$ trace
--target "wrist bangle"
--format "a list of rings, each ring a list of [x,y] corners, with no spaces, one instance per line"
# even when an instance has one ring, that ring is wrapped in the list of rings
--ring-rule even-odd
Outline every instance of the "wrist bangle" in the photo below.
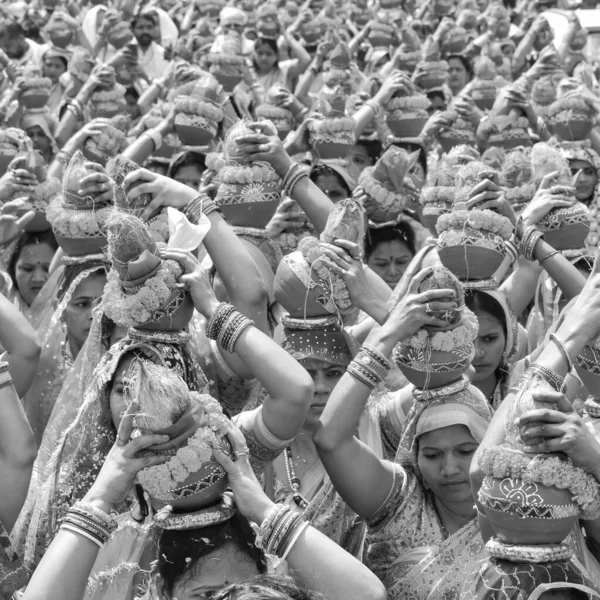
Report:
[[[556,334],[550,333],[549,340],[553,342],[557,347],[562,355],[565,359],[567,363],[567,373],[571,373],[573,369],[573,365],[570,357],[562,341],[558,338]]]
[[[375,116],[376,118],[379,114],[381,110],[381,106],[379,102],[373,99],[370,99],[365,102],[365,106],[366,106],[370,107],[373,111]]]
[[[142,135],[148,137],[152,142],[154,146],[155,153],[162,145],[163,137],[161,133],[155,129],[147,129]]]
[[[559,250],[554,250],[542,258],[538,260],[538,263],[541,265],[546,260],[557,254],[561,254]]]

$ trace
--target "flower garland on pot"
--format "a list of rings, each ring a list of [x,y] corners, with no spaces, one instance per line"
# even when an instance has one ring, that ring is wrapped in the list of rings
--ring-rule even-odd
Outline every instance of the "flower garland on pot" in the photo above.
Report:
[[[431,104],[427,96],[419,92],[413,85],[411,88],[401,92],[397,92],[384,106],[385,114],[385,122],[394,136],[402,138],[415,138],[419,136],[430,115],[427,111]]]
[[[476,184],[491,176],[490,170],[482,163],[475,161],[461,167],[457,175],[458,189],[455,203],[451,212],[441,215],[436,224],[436,229],[439,235],[437,245],[441,262],[461,280],[470,281],[490,280],[506,256],[505,242],[512,236],[513,226],[509,219],[488,209],[477,209],[465,210],[462,200],[467,198]]]
[[[410,170],[414,165],[418,157],[418,151],[410,154],[404,150],[395,146],[390,146],[378,160],[375,166],[364,169],[359,178],[359,185],[365,193],[364,207],[368,218],[377,223],[384,223],[394,221],[406,208],[414,210],[419,197],[419,193],[408,176]]]
[[[0,176],[4,175],[9,165],[18,153],[26,151],[32,147],[32,142],[23,130],[16,128],[8,128],[0,130]]]
[[[551,132],[566,141],[576,141],[586,139],[588,135],[594,126],[596,121],[595,111],[581,98],[574,95],[568,95],[565,97],[560,97],[548,107],[546,123]]]
[[[140,124],[140,128],[137,130],[140,134],[147,130],[153,129],[159,125],[169,114],[171,107],[171,102],[157,102],[152,107],[148,113],[143,118]],[[165,163],[181,150],[182,144],[177,133],[168,133],[163,138],[162,143],[158,149],[155,148],[152,155],[153,158],[165,159]]]
[[[18,102],[25,109],[39,109],[44,108],[50,96],[52,84],[50,79],[42,75],[42,71],[38,68],[31,65],[26,65],[21,71],[20,75],[22,79]]]
[[[422,89],[428,91],[443,86],[447,79],[449,66],[445,60],[442,60],[438,44],[434,39],[430,37],[426,41],[423,46],[422,53],[422,60],[418,63],[412,78],[413,82]]]
[[[171,426],[191,404],[199,404],[203,410],[203,423],[187,441],[186,445],[178,449],[167,463],[145,469],[138,473],[137,480],[151,497],[170,505],[177,510],[188,512],[215,503],[227,487],[227,475],[212,456],[213,448],[220,448],[229,452],[226,436],[229,420],[224,414],[220,403],[209,395],[190,391],[184,381],[172,371],[145,361],[134,363],[134,369],[125,387],[125,401],[128,406],[134,402],[140,405],[139,416],[136,416],[133,436],[150,433]]]
[[[497,91],[495,80],[497,73],[496,67],[490,58],[481,55],[475,63],[474,73],[475,77],[467,86],[465,93],[471,97],[478,108],[483,111],[490,110],[493,106],[496,99]]]
[[[131,125],[131,120],[129,115],[116,115],[110,119],[110,121],[98,136],[86,139],[83,146],[83,154],[89,160],[105,166],[108,160],[120,153],[127,147],[127,134]]]
[[[88,103],[88,106],[91,113],[92,119],[99,118],[110,118],[122,114],[126,112],[125,87],[116,82],[116,73],[112,67],[106,67],[110,72],[108,76],[109,80],[107,84],[96,89],[92,94]]]
[[[554,390],[558,382],[549,383],[543,370],[534,364],[520,382],[506,419],[506,441],[503,445],[485,448],[480,455],[479,464],[486,476],[479,493],[479,501],[496,537],[487,545],[487,549],[494,557],[517,562],[548,562],[568,559],[572,553],[572,547],[564,541],[579,518],[594,519],[600,514],[600,494],[597,480],[591,475],[574,466],[571,460],[561,455],[525,454],[516,422],[519,416],[533,409],[543,408],[544,404],[533,399],[533,392],[541,389]],[[519,551],[524,546],[524,552]]]
[[[457,306],[455,310],[439,311],[434,315],[448,323],[445,329],[423,327],[409,339],[398,344],[393,352],[393,359],[409,381],[421,390],[428,390],[445,386],[460,379],[469,367],[475,352],[473,343],[478,334],[478,322],[476,316],[464,305],[464,292],[458,279],[445,267],[437,267],[429,276],[424,279],[419,288],[419,293],[432,289],[452,289],[455,293],[453,300]]]
[[[293,113],[287,108],[280,105],[282,98],[286,97],[287,93],[283,87],[277,84],[271,87],[268,91],[264,103],[256,107],[256,114],[257,120],[266,120],[272,122],[275,126],[280,139],[284,140],[287,136],[295,127],[295,118]]]
[[[461,117],[456,110],[451,108],[443,113],[446,118],[452,125],[443,128],[437,133],[437,138],[444,152],[448,152],[454,147],[460,145],[470,145],[475,146],[477,143],[476,133],[472,124]]]
[[[193,146],[201,146],[210,144],[217,136],[219,127],[224,117],[224,112],[221,106],[223,93],[221,85],[211,78],[206,78],[197,82],[192,89],[190,95],[178,96],[175,100],[175,128],[180,139],[183,144]]]
[[[105,248],[107,241],[104,232],[112,208],[108,202],[101,204],[94,198],[90,196],[81,196],[78,192],[81,180],[86,176],[97,172],[85,166],[86,160],[81,152],[77,150],[64,171],[62,184],[64,191],[64,197],[56,196],[47,207],[46,216],[62,249],[70,256],[81,256],[101,253]]]
[[[589,212],[585,205],[575,199],[572,186],[572,180],[568,163],[558,148],[544,142],[540,142],[533,147],[531,153],[533,180],[537,189],[544,176],[554,172],[558,172],[554,185],[563,187],[564,195],[560,198],[571,203],[570,207],[553,209],[538,222],[538,229],[544,233],[545,240],[556,250],[582,249],[590,231],[590,221]]]
[[[112,268],[108,276],[105,293],[112,300],[104,306],[105,314],[117,324],[129,327],[165,331],[179,331],[185,328],[192,317],[194,308],[188,291],[177,283],[184,270],[176,261],[160,259],[160,247],[152,238],[144,223],[133,215],[114,209],[110,215],[107,224],[109,243],[109,253],[112,263]]]
[[[531,160],[531,150],[524,148],[517,148],[507,154],[502,166],[501,179],[506,186],[505,193],[505,197],[517,214],[521,213],[534,196],[536,190],[536,186],[533,182],[533,174]]]
[[[413,73],[417,65],[421,59],[421,44],[418,36],[414,30],[409,26],[403,26],[401,33],[402,42],[396,55],[396,66],[409,74]]]
[[[247,121],[240,121],[229,130],[226,138],[224,147],[225,165],[220,168],[217,178],[219,185],[216,197],[216,201],[228,221],[234,226],[253,228],[263,230],[271,219],[280,201],[282,181],[269,163],[261,162],[247,162],[240,152],[237,141],[239,137],[254,133]]]
[[[242,53],[242,40],[238,33],[228,32],[226,35],[218,37],[213,46],[213,48],[218,44],[219,52],[211,50],[206,58],[209,66],[208,70],[217,80],[223,87],[227,93],[231,93],[238,83],[242,81],[245,62]]]

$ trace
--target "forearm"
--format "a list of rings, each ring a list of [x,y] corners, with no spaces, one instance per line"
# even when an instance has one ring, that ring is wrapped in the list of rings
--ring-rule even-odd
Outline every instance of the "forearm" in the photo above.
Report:
[[[286,43],[287,42],[291,52],[291,55],[298,60],[298,63],[296,76],[297,76],[304,72],[311,63],[311,57],[302,44],[294,38],[290,33],[285,36]]]
[[[543,267],[551,278],[555,281],[561,290],[565,299],[570,300],[578,295],[585,284],[586,279],[582,273],[566,258],[561,253],[555,253],[555,249],[542,239],[538,241],[534,250],[534,257],[542,263]]]
[[[7,361],[9,365],[9,371],[12,377],[17,393],[20,397],[24,396],[31,385],[37,369],[41,349],[37,339],[36,332],[19,310],[4,296],[0,294],[0,343],[7,352]]]
[[[151,109],[153,104],[160,96],[162,92],[163,88],[160,82],[154,81],[142,94],[138,100],[137,105],[140,111],[141,115],[147,114]]]
[[[534,295],[539,277],[542,271],[542,267],[538,264],[524,259],[520,259],[517,267],[501,285],[500,289],[506,296],[510,303],[515,315],[519,316],[529,304]]]
[[[300,99],[305,105],[305,98],[307,98],[311,87],[315,79],[318,72],[318,67],[314,61],[305,72],[300,76],[294,92],[294,95]]]
[[[513,75],[520,74],[526,62],[527,57],[532,50],[535,37],[531,32],[527,32],[517,47],[514,53],[511,66],[512,68]]]
[[[143,164],[157,149],[154,141],[148,131],[143,133],[121,153],[127,158],[138,164]],[[163,120],[158,126],[151,130],[154,134],[159,136],[161,144],[164,138],[171,130],[171,125],[167,120]]]

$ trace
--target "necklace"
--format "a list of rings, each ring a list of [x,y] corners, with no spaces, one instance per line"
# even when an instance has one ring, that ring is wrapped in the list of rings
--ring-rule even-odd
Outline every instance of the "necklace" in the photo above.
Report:
[[[292,491],[294,501],[300,508],[304,510],[308,507],[309,503],[299,492],[301,483],[295,472],[293,465],[291,447],[288,445],[285,450],[284,456],[286,472],[289,484]]]

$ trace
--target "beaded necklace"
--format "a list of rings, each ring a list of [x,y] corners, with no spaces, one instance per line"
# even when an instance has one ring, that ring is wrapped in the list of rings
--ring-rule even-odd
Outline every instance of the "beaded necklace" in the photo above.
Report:
[[[289,484],[293,495],[293,499],[297,506],[304,510],[308,507],[309,503],[299,492],[301,483],[295,472],[293,465],[291,447],[288,445],[285,450],[284,456],[286,472]]]

